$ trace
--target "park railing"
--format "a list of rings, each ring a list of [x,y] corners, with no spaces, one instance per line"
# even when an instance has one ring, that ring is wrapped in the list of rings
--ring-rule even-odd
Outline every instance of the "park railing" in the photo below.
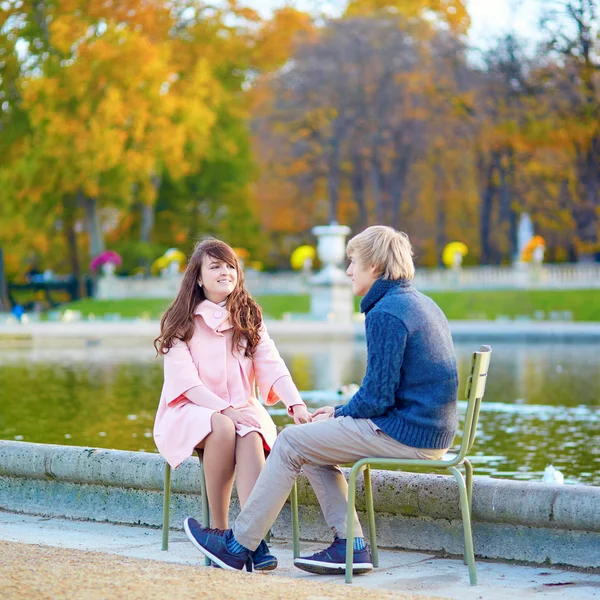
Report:
[[[515,266],[477,266],[454,269],[418,268],[415,279],[415,286],[422,291],[545,289],[581,289],[600,288],[600,264],[587,264],[533,265],[524,264]],[[98,280],[96,298],[101,299],[144,298],[173,298],[178,290],[182,274],[160,277],[147,278],[104,276]],[[310,276],[293,272],[264,273],[247,269],[246,274],[246,284],[251,293],[258,296],[265,295],[306,295],[310,293]]]
[[[418,269],[415,278],[415,286],[423,291],[464,290],[511,289],[579,289],[600,288],[600,264],[571,264],[549,265],[522,264],[513,266],[478,266],[455,269]]]

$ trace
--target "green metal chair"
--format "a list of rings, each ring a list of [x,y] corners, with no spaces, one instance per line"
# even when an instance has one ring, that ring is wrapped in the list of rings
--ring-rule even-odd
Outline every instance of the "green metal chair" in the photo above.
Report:
[[[474,442],[481,403],[484,394],[487,374],[492,352],[490,346],[481,346],[479,351],[473,353],[470,373],[466,385],[466,393],[467,407],[461,444],[457,452],[448,453],[440,460],[395,459],[381,458],[365,458],[358,461],[352,466],[349,478],[347,529],[347,540],[354,539],[354,516],[356,493],[356,480],[359,473],[364,471],[364,485],[372,559],[375,567],[379,565],[377,548],[375,519],[370,472],[370,466],[381,468],[398,467],[409,470],[414,468],[449,472],[456,478],[459,490],[459,500],[463,522],[464,542],[464,561],[468,566],[471,585],[476,585],[476,570],[474,556],[471,525],[472,487],[472,465],[466,457]],[[353,544],[347,544],[346,569],[346,583],[352,583]],[[461,464],[465,467],[466,482],[458,468]]]
[[[171,468],[169,464],[165,462],[164,475],[163,515],[162,538],[162,550],[168,552],[170,509],[171,483]],[[297,486],[295,482],[290,497],[292,520],[293,554],[294,558],[299,557],[299,535]],[[197,450],[200,463],[200,481],[202,501],[202,523],[203,527],[210,527],[210,515],[204,470],[203,459],[203,450]],[[269,543],[271,535],[269,531],[265,539]],[[205,558],[205,565],[210,566],[210,559]]]

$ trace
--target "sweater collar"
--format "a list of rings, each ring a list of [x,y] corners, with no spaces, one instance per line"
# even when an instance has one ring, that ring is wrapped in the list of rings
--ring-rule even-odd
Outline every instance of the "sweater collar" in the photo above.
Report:
[[[361,301],[360,306],[360,312],[367,314],[375,305],[375,304],[389,292],[401,288],[408,289],[411,285],[411,281],[407,279],[385,279],[381,277],[375,281],[367,293]]]

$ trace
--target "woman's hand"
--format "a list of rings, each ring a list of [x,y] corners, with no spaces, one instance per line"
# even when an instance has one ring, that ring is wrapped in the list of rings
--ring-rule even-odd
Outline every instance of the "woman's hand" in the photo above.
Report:
[[[232,420],[235,426],[236,430],[240,429],[242,425],[249,427],[253,427],[260,428],[260,424],[258,420],[253,416],[236,409],[232,408],[228,408],[222,411],[222,415],[223,414]]]
[[[305,405],[301,404],[296,405],[292,406],[292,412],[294,420],[294,423],[298,425],[304,423],[310,423],[312,420],[312,416],[308,411]]]
[[[333,417],[334,415],[335,408],[330,406],[326,406],[317,409],[312,416],[312,421],[315,422],[326,420]]]

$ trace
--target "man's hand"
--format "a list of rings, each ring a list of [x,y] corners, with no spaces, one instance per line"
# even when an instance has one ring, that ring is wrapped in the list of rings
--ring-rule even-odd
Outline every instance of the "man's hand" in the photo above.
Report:
[[[326,420],[333,417],[334,415],[335,408],[330,406],[326,406],[318,409],[313,413],[312,418],[313,422],[321,421]]]
[[[292,411],[295,424],[299,425],[303,423],[310,423],[312,420],[312,416],[308,411],[305,405],[301,404],[297,404],[292,407]]]
[[[242,425],[253,427],[260,428],[260,424],[258,420],[254,417],[233,408],[228,408],[222,411],[222,413],[233,421],[235,426],[236,430],[240,429]]]

